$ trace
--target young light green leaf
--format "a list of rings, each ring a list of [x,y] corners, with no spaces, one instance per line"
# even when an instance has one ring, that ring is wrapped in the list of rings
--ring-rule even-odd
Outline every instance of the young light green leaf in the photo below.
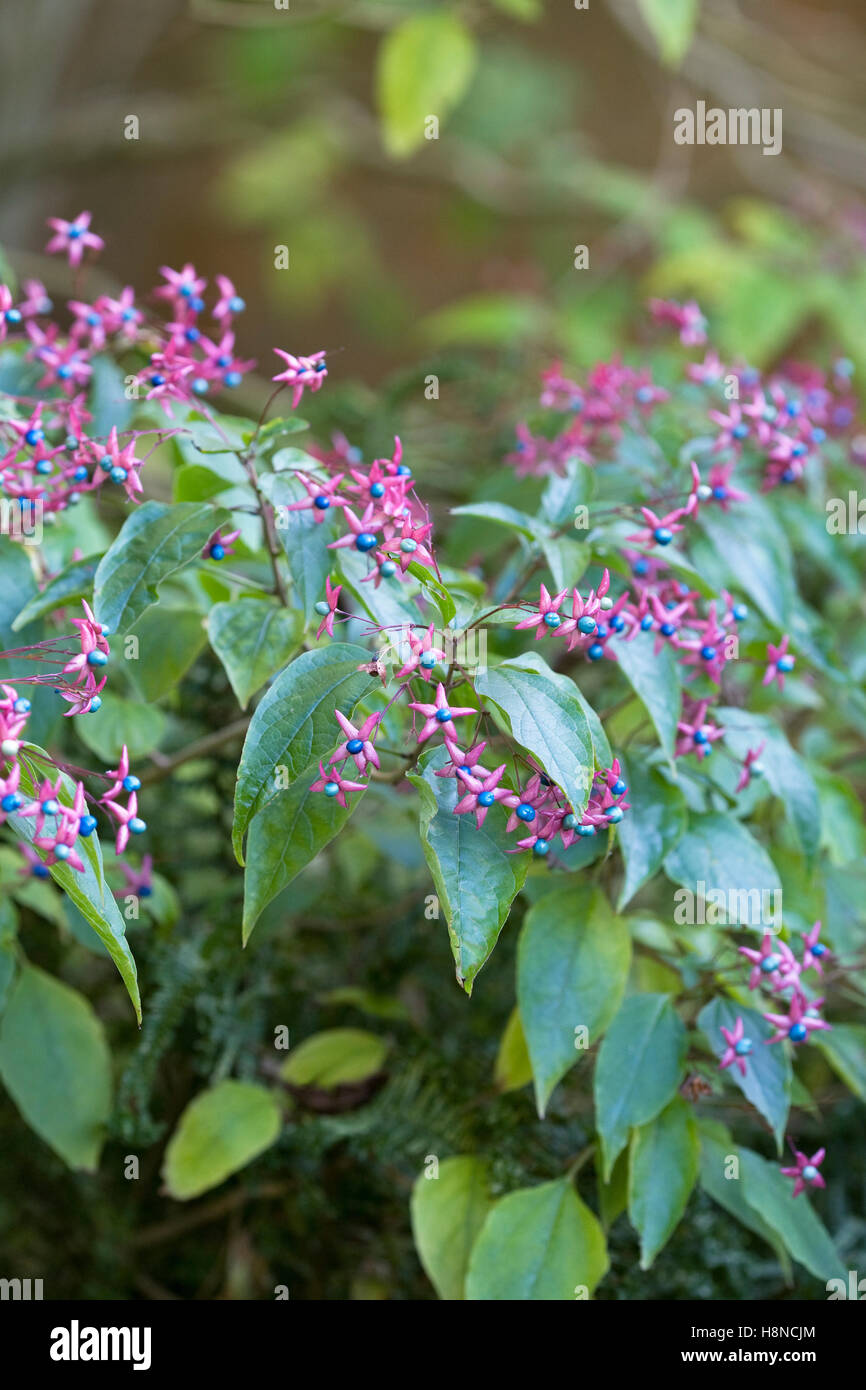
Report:
[[[285,786],[290,785],[338,745],[339,728],[334,719],[335,708],[349,716],[357,703],[373,684],[371,676],[357,668],[370,660],[368,651],[355,645],[337,642],[301,654],[277,677],[256,708],[245,739],[235,792],[233,842],[239,863],[243,863],[241,851],[243,837],[254,815]]]
[[[458,1301],[464,1298],[465,1279],[472,1247],[492,1206],[487,1161],[474,1156],[458,1156],[440,1161],[436,1176],[429,1176],[426,1168],[415,1181],[411,1198],[411,1219],[415,1246],[424,1269],[440,1298],[445,1301]]]
[[[721,1031],[722,1025],[731,1032],[739,1016],[743,1019],[744,1033],[753,1043],[752,1051],[746,1059],[746,1072],[745,1076],[732,1064],[726,1074],[769,1123],[776,1140],[777,1148],[781,1151],[791,1098],[792,1075],[790,1060],[783,1046],[766,1045],[774,1030],[757,1011],[740,1005],[722,996],[717,996],[699,1014],[698,1023],[717,1057],[721,1057],[727,1046]]]
[[[503,820],[494,807],[479,830],[473,817],[453,814],[459,793],[456,778],[437,778],[434,773],[447,762],[447,753],[441,747],[419,761],[419,772],[408,777],[421,795],[420,831],[423,849],[447,924],[458,981],[470,994],[475,977],[494,948],[515,897],[526,879],[529,855],[507,853],[513,846],[505,833]]]
[[[527,913],[518,943],[517,989],[519,1009],[533,1070],[538,1111],[543,1117],[548,1098],[559,1080],[580,1059],[581,1049],[593,1044],[616,1013],[624,993],[631,957],[631,938],[625,923],[612,912],[606,897],[598,889],[568,882],[541,897]]]
[[[280,1070],[281,1078],[290,1085],[301,1086],[310,1085],[326,1089],[367,1080],[381,1071],[388,1052],[388,1043],[377,1035],[361,1029],[344,1028],[326,1030],[312,1035],[292,1049]]]
[[[163,1167],[163,1176],[170,1195],[177,1200],[189,1200],[216,1186],[257,1157],[274,1143],[282,1126],[280,1108],[275,1096],[261,1085],[226,1079],[199,1095],[186,1107],[168,1144]]]
[[[0,1077],[27,1124],[73,1169],[96,1171],[111,1103],[111,1077],[109,1052],[102,1025],[88,1002],[78,993],[35,966],[22,964],[0,1024]]]
[[[638,994],[626,998],[603,1038],[595,1068],[594,1085],[597,1127],[602,1141],[605,1181],[609,1180],[614,1161],[625,1145],[630,1127],[645,1124],[654,1118],[672,1098],[680,1082],[687,1048],[686,1030],[667,996],[660,994]]]
[[[690,47],[700,12],[700,0],[638,0],[642,14],[657,44],[662,62],[671,67],[679,67]]]
[[[680,1221],[697,1178],[699,1165],[699,1140],[691,1108],[678,1095],[651,1121],[634,1129],[632,1133],[629,1162],[628,1207],[630,1222],[641,1237],[641,1268],[647,1270]]]
[[[457,14],[447,8],[420,12],[402,21],[387,34],[379,49],[376,78],[377,101],[382,120],[384,141],[389,154],[405,158],[424,142],[426,121],[432,112],[442,121],[462,97],[472,77],[476,60],[475,40]]]
[[[250,698],[280,667],[285,666],[299,644],[302,624],[299,613],[259,599],[242,598],[232,602],[216,603],[208,616],[208,634],[212,646],[222,662],[241,708],[246,708]]]
[[[94,610],[97,621],[106,625],[112,635],[126,633],[147,608],[157,600],[159,585],[167,576],[199,557],[210,536],[220,523],[223,514],[205,503],[183,503],[170,505],[148,500],[129,515],[117,536],[99,563],[94,580]]]
[[[576,1194],[568,1178],[514,1191],[498,1201],[489,1213],[471,1253],[466,1283],[466,1298],[475,1301],[564,1301],[590,1297],[609,1266],[605,1239],[597,1219]]]
[[[572,680],[553,671],[537,653],[530,652],[479,672],[475,684],[477,693],[498,709],[508,730],[516,741],[533,756],[550,779],[561,788],[575,812],[580,814],[587,805],[593,777],[594,752],[593,741],[583,699]]]

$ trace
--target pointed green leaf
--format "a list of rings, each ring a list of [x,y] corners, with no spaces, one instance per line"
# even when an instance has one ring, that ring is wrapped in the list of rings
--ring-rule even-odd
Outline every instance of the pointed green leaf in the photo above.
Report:
[[[487,1161],[473,1156],[460,1156],[443,1160],[438,1166],[438,1172],[430,1177],[426,1169],[415,1181],[411,1200],[411,1217],[415,1246],[424,1269],[442,1301],[462,1301],[470,1253],[492,1205]]]
[[[595,1068],[594,1085],[597,1127],[602,1141],[605,1181],[609,1180],[614,1161],[625,1145],[631,1127],[645,1124],[656,1116],[672,1098],[681,1080],[687,1047],[686,1030],[667,996],[659,994],[636,994],[626,999],[603,1038]]]
[[[184,1110],[166,1149],[163,1176],[170,1194],[177,1200],[188,1200],[216,1186],[249,1163],[275,1142],[281,1127],[280,1107],[274,1095],[262,1086],[233,1080],[225,1080],[197,1096]]]
[[[633,1129],[630,1150],[628,1200],[629,1219],[641,1237],[641,1268],[647,1270],[680,1221],[697,1178],[699,1165],[699,1140],[691,1108],[677,1095],[652,1121]]]
[[[597,1219],[576,1194],[569,1178],[515,1191],[498,1201],[489,1214],[471,1253],[466,1285],[466,1298],[475,1301],[569,1301],[590,1296],[609,1266],[605,1239]]]
[[[160,583],[179,568],[200,557],[204,546],[224,515],[203,502],[169,505],[148,500],[128,516],[116,538],[99,563],[94,580],[94,609],[97,620],[107,626],[111,634],[126,633],[150,605],[156,602]]]
[[[218,603],[212,608],[208,617],[208,634],[212,646],[222,662],[241,708],[246,708],[250,698],[280,667],[285,666],[299,644],[302,624],[298,613],[263,600],[244,598],[232,602]]]
[[[457,14],[446,8],[418,12],[398,24],[383,39],[378,56],[376,78],[377,101],[382,120],[384,141],[388,152],[394,157],[406,157],[425,141],[425,121],[432,114],[442,122],[463,95],[472,77],[476,60],[475,40]]]
[[[654,656],[654,639],[652,633],[640,633],[634,640],[616,642],[614,649],[620,667],[647,713],[658,735],[662,747],[668,759],[672,761],[681,701],[678,671],[672,648],[667,643],[658,654]]]
[[[636,751],[621,759],[623,775],[628,784],[627,798],[630,808],[618,828],[618,841],[625,865],[625,875],[618,902],[618,909],[622,909],[645,883],[654,876],[669,852],[679,841],[685,829],[687,820],[685,801],[682,791],[666,779],[661,770],[653,766],[649,757]]]
[[[723,1025],[730,1032],[740,1016],[744,1021],[744,1034],[753,1042],[753,1049],[746,1059],[746,1073],[743,1077],[735,1064],[727,1068],[727,1076],[767,1120],[776,1139],[777,1148],[781,1151],[791,1099],[792,1074],[790,1060],[783,1045],[767,1045],[774,1030],[757,1011],[740,1005],[728,998],[719,996],[705,1006],[698,1017],[698,1023],[716,1056],[720,1058],[727,1046],[720,1029]]]

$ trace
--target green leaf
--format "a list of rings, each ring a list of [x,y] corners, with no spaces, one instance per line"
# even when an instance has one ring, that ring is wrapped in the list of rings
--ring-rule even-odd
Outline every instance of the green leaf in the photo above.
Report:
[[[141,1005],[135,962],[125,935],[126,927],[113,895],[105,880],[101,847],[98,837],[94,834],[78,842],[84,870],[79,871],[63,863],[48,865],[50,874],[93,928],[105,946],[120,974],[133,1005],[137,1019],[141,1022]],[[7,823],[20,839],[32,844],[36,834],[35,820],[15,813],[7,815]],[[34,796],[36,783],[27,763],[22,759],[21,787],[29,796]],[[72,782],[63,775],[59,800],[70,806],[73,800]],[[26,745],[26,754],[41,752]]]
[[[136,660],[128,659],[126,669],[134,686],[144,699],[150,702],[156,701],[177,686],[206,643],[206,633],[201,614],[196,610],[189,608],[177,608],[162,604],[156,604],[145,611],[136,623],[132,633],[138,640],[138,656]]]
[[[685,57],[692,42],[700,11],[700,0],[638,0],[639,7],[646,23],[652,33],[658,47],[661,59],[668,66],[679,67]]]
[[[614,650],[620,667],[647,713],[656,731],[665,754],[672,762],[680,707],[680,687],[677,667],[672,648],[667,643],[655,657],[653,634],[641,632],[634,640],[616,642]]]
[[[311,1085],[328,1089],[367,1080],[381,1071],[388,1051],[388,1043],[375,1034],[360,1029],[345,1028],[327,1030],[314,1034],[292,1049],[279,1072],[285,1082],[297,1086]]]
[[[645,883],[654,876],[668,854],[680,840],[687,823],[685,800],[680,788],[671,784],[651,762],[651,757],[636,750],[621,760],[624,777],[628,784],[627,798],[630,808],[618,828],[618,841],[625,865],[625,875],[618,902],[618,910],[622,909]]]
[[[370,674],[358,670],[359,665],[369,661],[369,653],[359,646],[335,642],[326,647],[304,652],[280,673],[257,706],[246,735],[235,790],[233,841],[238,862],[243,863],[241,851],[244,834],[253,816],[280,791],[280,780],[289,785],[339,744],[339,728],[334,719],[335,708],[349,716],[357,703],[374,685]]]
[[[177,1200],[188,1200],[220,1184],[271,1146],[278,1136],[281,1125],[280,1107],[272,1093],[259,1085],[226,1079],[199,1095],[186,1107],[168,1144],[162,1172],[169,1194]]]
[[[318,768],[310,767],[294,784],[280,792],[255,815],[250,824],[244,881],[243,944],[247,943],[259,917],[269,903],[290,884],[293,880],[343,828],[364,794],[349,793],[346,809],[322,793],[309,791],[311,783],[318,778]]]
[[[520,1089],[532,1081],[532,1067],[519,1011],[516,1006],[511,1013],[501,1038],[494,1069],[494,1083],[502,1093]]]
[[[761,895],[782,891],[778,872],[766,852],[743,825],[731,816],[716,812],[703,815],[691,815],[687,830],[677,845],[665,858],[664,869],[669,878],[698,896],[716,890],[725,893],[726,906],[718,915],[718,922],[730,921],[752,926],[767,925],[768,908],[779,900]],[[708,916],[713,904],[707,903]]]
[[[641,1268],[647,1270],[680,1221],[698,1175],[700,1149],[698,1135],[691,1109],[678,1095],[651,1121],[634,1129],[632,1133],[629,1164],[628,1207],[630,1222],[639,1234],[641,1242]]]
[[[381,43],[377,61],[376,81],[377,101],[383,125],[383,137],[388,152],[395,157],[406,157],[425,141],[425,121],[432,115],[443,121],[464,94],[472,77],[476,60],[475,40],[456,14],[445,8],[419,13],[404,20],[389,32]]]
[[[719,996],[705,1006],[698,1017],[698,1023],[716,1056],[721,1057],[727,1046],[720,1030],[722,1025],[731,1032],[739,1016],[743,1019],[745,1036],[752,1040],[753,1050],[746,1059],[746,1075],[742,1076],[735,1064],[726,1069],[728,1077],[767,1120],[781,1152],[791,1098],[792,1076],[790,1060],[783,1045],[767,1045],[767,1041],[774,1031],[761,1014],[730,999]]]
[[[862,1100],[866,1101],[866,1026],[834,1023],[831,1031],[812,1034],[812,1041],[825,1056],[834,1070],[849,1089]]]
[[[241,708],[246,708],[250,698],[279,668],[286,665],[299,644],[301,625],[299,614],[266,601],[246,598],[214,605],[208,617],[208,633],[212,647],[222,662]]]
[[[415,1246],[424,1269],[442,1301],[458,1301],[463,1299],[466,1274],[472,1247],[492,1206],[487,1161],[473,1156],[460,1156],[442,1160],[435,1176],[428,1176],[426,1169],[415,1181],[411,1199],[411,1218]]]
[[[466,1284],[466,1298],[475,1301],[567,1301],[590,1296],[607,1270],[608,1260],[605,1238],[597,1219],[578,1197],[568,1178],[514,1191],[497,1202],[488,1215],[471,1254]]]
[[[166,718],[163,712],[153,705],[126,699],[107,690],[102,693],[102,706],[95,716],[83,716],[75,721],[75,731],[84,744],[109,766],[116,765],[124,745],[128,748],[129,756],[132,761],[150,754],[159,744],[165,734]]]
[[[450,514],[457,516],[468,516],[499,524],[529,540],[539,540],[550,535],[550,528],[540,524],[535,518],[508,505],[492,501],[486,501],[453,507]]]
[[[496,706],[513,738],[534,757],[547,775],[563,791],[575,813],[580,814],[587,805],[593,777],[593,743],[583,699],[572,680],[553,671],[537,653],[532,652],[508,660],[479,673],[474,684],[478,695]]]
[[[275,523],[278,536],[283,546],[295,590],[308,623],[315,618],[315,604],[324,598],[326,580],[336,567],[339,553],[327,548],[338,534],[334,516],[329,514],[323,522],[316,522],[312,510],[289,511],[289,505],[307,496],[306,489],[292,473],[263,475],[260,481],[260,488],[275,508]],[[311,468],[315,471],[315,461],[310,459]]]
[[[24,605],[12,625],[12,630],[17,631],[39,618],[70,602],[90,596],[98,563],[98,556],[88,559],[75,560],[49,581],[41,591]]]
[[[458,981],[470,994],[475,977],[491,953],[508,916],[512,902],[525,881],[530,855],[507,853],[513,845],[494,806],[479,830],[473,816],[453,814],[458,797],[457,778],[437,778],[434,773],[448,761],[447,752],[441,747],[419,761],[419,772],[408,776],[421,795],[420,833],[424,852],[447,924]]]
[[[616,1013],[624,993],[631,957],[631,938],[625,923],[612,912],[605,896],[597,889],[568,882],[541,897],[527,913],[519,940],[517,974],[518,1005],[534,1074],[537,1108],[542,1117],[554,1086],[581,1056],[576,1029],[586,1027],[589,1038],[580,1045],[593,1045]]]
[[[790,1280],[790,1263],[785,1245],[776,1232],[745,1199],[742,1183],[739,1179],[739,1152],[727,1130],[715,1122],[703,1120],[699,1122],[701,1154],[700,1185],[715,1202],[732,1215],[742,1224],[760,1236],[772,1247],[780,1261],[786,1279]]]
[[[38,968],[25,962],[19,972],[0,1025],[0,1077],[27,1124],[73,1169],[96,1171],[111,1103],[110,1055],[101,1024],[87,1001],[78,993]]]
[[[625,1000],[602,1041],[595,1069],[594,1084],[597,1126],[602,1142],[605,1181],[609,1180],[614,1161],[625,1145],[630,1127],[648,1123],[668,1104],[680,1083],[687,1047],[686,1030],[667,996],[659,994],[637,994]]]
[[[751,497],[748,505],[735,505],[727,513],[718,508],[706,508],[701,512],[700,526],[711,542],[720,563],[716,581],[740,589],[753,600],[770,621],[782,627],[786,626],[796,595],[793,558],[787,538],[769,508],[760,498]]]
[[[834,1277],[844,1277],[846,1271],[825,1227],[803,1194],[795,1200],[792,1196],[792,1180],[783,1176],[777,1165],[746,1149],[739,1149],[740,1177],[746,1202],[776,1233],[792,1256],[823,1283]]]
[[[722,707],[716,711],[714,717],[725,729],[725,746],[739,759],[743,759],[748,749],[757,747],[763,742],[767,745],[760,758],[766,782],[774,795],[780,799],[795,827],[804,852],[811,857],[817,851],[821,830],[821,810],[817,787],[806,763],[791,746],[783,732],[772,718],[734,707]]]
[[[126,633],[157,597],[159,585],[167,576],[199,557],[207,541],[220,522],[221,513],[203,503],[182,503],[171,506],[148,500],[128,516],[118,535],[99,563],[94,580],[94,609],[97,620],[106,625],[112,634]]]

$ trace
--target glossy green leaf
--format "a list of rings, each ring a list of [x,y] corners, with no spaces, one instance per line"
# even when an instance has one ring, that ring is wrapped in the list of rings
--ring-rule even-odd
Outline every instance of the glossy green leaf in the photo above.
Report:
[[[391,156],[404,157],[412,153],[425,140],[425,123],[432,114],[442,123],[464,93],[473,75],[476,59],[475,40],[456,13],[447,8],[419,12],[401,21],[383,39],[378,56],[376,78],[377,101],[382,120],[385,145]]]
[[[715,1202],[732,1215],[743,1225],[763,1238],[773,1249],[780,1261],[786,1279],[790,1282],[790,1263],[786,1247],[777,1233],[746,1200],[739,1174],[739,1151],[725,1127],[713,1121],[699,1120],[698,1125],[701,1149],[700,1168],[700,1186]]]
[[[647,713],[658,735],[662,748],[669,759],[673,759],[680,705],[680,688],[677,664],[671,647],[666,643],[658,655],[654,655],[654,639],[652,633],[640,633],[634,640],[616,642],[614,649],[620,667]]]
[[[699,1143],[697,1130],[690,1106],[678,1095],[651,1121],[633,1129],[629,1159],[628,1208],[631,1223],[641,1236],[641,1269],[648,1269],[680,1221],[697,1178],[699,1166]]]
[[[747,504],[735,504],[727,513],[718,508],[706,508],[701,511],[700,526],[711,542],[720,563],[716,578],[728,587],[739,589],[751,599],[771,622],[785,628],[795,597],[793,557],[786,536],[767,505],[753,495]]]
[[[680,840],[687,823],[685,800],[682,791],[665,778],[662,771],[652,765],[651,757],[636,751],[621,759],[623,775],[628,785],[627,799],[630,808],[619,825],[617,836],[625,867],[625,875],[618,902],[620,910],[632,899],[640,888],[655,875],[667,855]]]
[[[36,619],[52,612],[56,609],[90,596],[98,563],[98,557],[73,561],[45,585],[43,589],[24,605],[12,625],[13,631],[18,631]]]
[[[707,896],[712,889],[725,893],[725,907],[718,909],[717,922],[724,923],[726,919],[745,925],[766,925],[779,900],[772,896],[781,887],[778,872],[763,847],[738,820],[721,812],[703,815],[691,815],[686,832],[664,861],[664,869],[669,878],[694,894]],[[708,902],[706,910],[711,924],[715,915],[712,902]]]
[[[465,1279],[472,1247],[492,1206],[487,1161],[473,1156],[457,1156],[438,1163],[438,1171],[429,1175],[427,1169],[416,1179],[411,1196],[411,1219],[415,1246],[424,1269],[442,1301],[458,1301],[464,1298]]]
[[[866,1025],[833,1023],[831,1031],[814,1032],[812,1042],[825,1056],[836,1073],[849,1089],[862,1100],[866,1101]]]
[[[466,1298],[475,1301],[568,1301],[590,1297],[609,1266],[605,1238],[596,1217],[579,1198],[568,1178],[514,1191],[498,1201],[488,1215],[471,1254],[466,1284]]]
[[[162,711],[153,705],[121,697],[106,688],[102,694],[102,705],[96,714],[79,717],[75,723],[75,731],[84,744],[104,762],[106,767],[116,766],[125,744],[131,761],[144,757],[157,748],[165,733],[167,719]]]
[[[298,646],[302,627],[299,614],[270,602],[254,599],[243,598],[235,601],[215,604],[208,617],[208,634],[212,646],[222,662],[241,708],[246,708],[250,698],[280,667],[285,666]]]
[[[22,964],[0,1024],[0,1077],[27,1124],[73,1169],[96,1171],[111,1104],[111,1078],[109,1053],[102,1025],[88,1002],[75,991],[31,964]]]
[[[301,654],[277,677],[256,708],[245,739],[235,792],[233,841],[238,861],[243,862],[241,851],[243,837],[255,813],[338,745],[340,732],[334,717],[335,708],[349,716],[357,703],[374,684],[370,675],[357,669],[369,660],[369,653],[361,647],[339,642]]]
[[[536,901],[526,916],[518,945],[517,985],[518,1005],[534,1074],[537,1107],[542,1117],[554,1086],[582,1056],[581,1048],[595,1043],[618,1009],[624,993],[631,957],[631,939],[625,923],[613,913],[603,892],[569,881]]]
[[[257,1157],[275,1142],[281,1127],[280,1107],[274,1095],[262,1086],[233,1080],[225,1080],[197,1096],[184,1110],[166,1149],[163,1176],[170,1195],[177,1200],[189,1200],[218,1185]]]
[[[588,801],[593,775],[593,742],[583,702],[572,679],[553,671],[537,653],[530,652],[482,671],[476,676],[475,687],[480,697],[498,709],[508,730],[516,741],[533,756],[551,780],[561,788],[576,813],[583,812]]]
[[[728,1079],[736,1085],[768,1122],[781,1152],[791,1099],[792,1074],[790,1060],[783,1045],[767,1045],[774,1030],[757,1011],[740,1005],[728,998],[717,996],[699,1013],[698,1022],[716,1056],[720,1058],[727,1045],[720,1030],[722,1026],[731,1032],[739,1016],[743,1019],[745,1036],[753,1042],[753,1049],[746,1059],[746,1073],[743,1077],[733,1064],[726,1069]]]
[[[746,1202],[776,1233],[793,1257],[823,1283],[832,1278],[845,1276],[846,1270],[824,1225],[803,1193],[795,1200],[792,1195],[793,1180],[783,1176],[777,1164],[766,1160],[746,1148],[739,1150],[741,1181]]]
[[[110,634],[126,633],[150,605],[156,602],[160,583],[179,568],[200,557],[205,544],[222,519],[222,513],[203,503],[183,503],[170,505],[148,500],[128,516],[116,538],[100,562],[94,579],[94,609],[97,620],[107,626]]]
[[[672,1098],[681,1080],[687,1047],[686,1030],[667,996],[659,994],[638,994],[627,997],[603,1038],[596,1064],[594,1082],[597,1127],[602,1141],[605,1181],[609,1180],[614,1161],[624,1147],[631,1127],[645,1124],[654,1118]]]
[[[206,644],[207,636],[201,613],[191,608],[177,608],[158,603],[145,611],[136,623],[132,631],[138,642],[137,659],[127,659],[125,667],[135,688],[146,701],[155,701],[175,688]]]
[[[508,916],[512,902],[525,881],[530,855],[507,853],[514,845],[505,832],[502,808],[492,807],[481,829],[476,828],[474,816],[455,815],[453,808],[459,798],[456,778],[437,778],[434,773],[447,762],[447,752],[441,747],[419,764],[419,772],[408,777],[421,795],[420,831],[423,849],[447,924],[458,981],[470,994],[475,977],[491,953]]]

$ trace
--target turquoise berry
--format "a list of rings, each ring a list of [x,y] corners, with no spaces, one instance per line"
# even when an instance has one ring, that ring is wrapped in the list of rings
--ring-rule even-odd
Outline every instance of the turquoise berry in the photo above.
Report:
[[[322,511],[328,510],[331,505],[331,500],[326,494],[319,494],[314,499],[314,507]]]
[[[585,635],[590,635],[596,631],[597,625],[595,619],[588,615],[584,615],[579,619],[577,624],[579,631]]]
[[[564,830],[573,830],[578,826],[577,817],[572,813],[568,813],[564,818],[562,823]]]
[[[374,482],[370,487],[370,494],[372,498],[379,499],[385,494],[385,487],[383,483],[379,482]]]
[[[231,312],[236,314],[244,311],[246,307],[245,301],[239,296],[233,296],[229,301],[228,307]]]
[[[325,600],[316,601],[315,608],[315,612],[319,615],[325,617],[330,611],[329,605]]]
[[[136,776],[131,774],[124,777],[122,784],[123,789],[129,792],[138,791],[141,787],[141,780]]]
[[[605,813],[607,818],[610,823],[618,823],[624,818],[624,813],[620,806],[611,806]]]
[[[577,827],[577,832],[579,836],[586,838],[590,837],[596,834],[596,829],[594,825],[590,824],[582,824]]]
[[[40,475],[49,475],[52,471],[53,465],[49,459],[39,459],[34,466],[34,471]]]
[[[478,801],[479,805],[486,808],[491,806],[495,800],[495,796],[493,791],[482,791],[478,796]]]
[[[731,611],[736,622],[743,622],[748,616],[748,608],[743,604],[736,604]]]
[[[396,572],[397,567],[395,562],[386,559],[380,566],[379,572],[383,578],[391,578]]]
[[[242,374],[236,371],[230,371],[225,374],[223,379],[225,386],[230,389],[234,389],[242,383]]]
[[[88,665],[95,667],[105,667],[108,663],[108,658],[107,654],[97,649],[88,654],[86,659]]]
[[[136,835],[144,833],[147,829],[146,821],[138,817],[134,817],[129,820],[128,825],[130,833]]]
[[[610,789],[613,795],[620,796],[624,794],[627,790],[627,785],[623,778],[618,778],[614,783]]]
[[[789,1028],[788,1032],[788,1036],[791,1041],[797,1043],[804,1041],[808,1035],[808,1030],[803,1023],[796,1023]]]
[[[332,781],[326,783],[324,787],[325,796],[334,797],[338,795],[340,789],[338,783]]]
[[[29,713],[32,707],[30,701],[24,697],[20,697],[14,701],[13,708],[14,712],[20,714],[25,714]]]
[[[559,615],[553,612],[548,612],[543,619],[545,625],[552,629],[558,628],[561,624],[561,619]]]
[[[772,973],[778,969],[781,962],[780,956],[772,953],[763,958],[760,968],[766,974]]]
[[[673,540],[673,532],[669,529],[665,527],[659,527],[654,530],[653,534],[655,542],[663,547],[667,545]]]
[[[93,816],[88,814],[81,817],[79,825],[79,832],[82,837],[87,838],[96,830],[98,824],[97,819]]]
[[[7,793],[0,801],[0,809],[8,813],[18,810],[23,803],[22,799],[17,793]]]
[[[757,762],[753,762],[750,767],[750,772],[751,776],[761,778],[764,774],[764,770],[763,765]]]
[[[128,475],[127,470],[120,465],[116,465],[110,469],[110,477],[113,483],[120,485],[126,482]]]
[[[70,847],[61,843],[55,845],[53,852],[56,860],[65,861],[69,856],[71,852]]]
[[[745,1056],[750,1054],[754,1048],[751,1039],[745,1037],[735,1044],[735,1053],[740,1056]]]
[[[193,380],[191,388],[194,393],[198,395],[203,395],[207,393],[209,389],[209,383],[207,379],[202,377],[198,377]]]
[[[530,822],[536,818],[536,808],[527,802],[522,802],[516,808],[515,815],[521,820],[525,822]]]
[[[367,552],[375,548],[378,543],[377,538],[374,534],[362,532],[356,535],[355,542],[355,547],[362,552]]]
[[[649,614],[645,614],[641,621],[640,627],[642,631],[647,631],[652,629],[653,625],[653,617]]]
[[[437,658],[430,652],[426,652],[421,655],[419,665],[426,670],[431,670],[436,666]]]
[[[91,699],[88,712],[93,713],[97,712],[101,708],[102,700],[98,695],[94,695]]]
[[[804,1180],[811,1182],[819,1175],[817,1167],[811,1164],[808,1164],[803,1167],[801,1175]]]
[[[436,710],[435,719],[441,723],[447,723],[453,718],[450,710],[447,706]]]
[[[778,660],[777,664],[778,670],[785,672],[789,672],[794,669],[795,661],[795,657],[788,655],[783,655]]]
[[[11,325],[16,325],[22,322],[22,315],[20,310],[13,308],[11,308],[5,312],[4,317],[6,322]]]
[[[216,561],[221,561],[225,556],[225,549],[223,545],[219,543],[214,543],[210,548],[209,553],[212,559]]]
[[[49,798],[41,803],[41,811],[47,816],[53,816],[57,814],[59,809],[58,803],[55,799]]]
[[[600,643],[596,642],[591,645],[587,651],[587,655],[590,660],[596,661],[603,657],[604,653],[604,648]]]
[[[535,841],[533,848],[533,853],[541,857],[545,856],[549,853],[550,846],[548,841],[540,838]]]
[[[400,541],[400,550],[405,553],[410,554],[417,550],[417,542],[411,538],[408,537]]]
[[[363,741],[358,738],[352,738],[347,741],[347,750],[350,754],[355,755],[359,753],[363,750]]]

